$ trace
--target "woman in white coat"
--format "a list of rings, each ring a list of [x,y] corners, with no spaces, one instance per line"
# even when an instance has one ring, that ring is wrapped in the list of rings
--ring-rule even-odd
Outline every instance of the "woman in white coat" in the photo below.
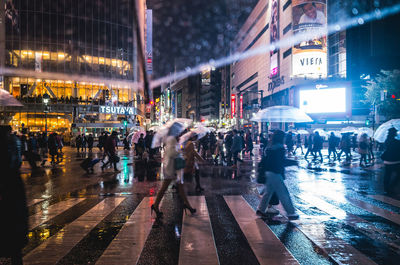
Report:
[[[155,202],[151,207],[151,210],[155,212],[158,218],[162,217],[163,213],[159,210],[159,206],[160,202],[163,197],[165,192],[169,185],[173,180],[177,180],[177,171],[175,163],[175,160],[180,154],[178,146],[179,135],[181,130],[180,130],[179,126],[182,126],[178,123],[174,123],[170,128],[167,135],[165,142],[165,147],[163,163],[164,163],[163,171],[164,175],[164,179],[161,187],[157,194]],[[191,207],[186,195],[184,191],[184,187],[182,181],[180,180],[176,182],[179,194],[184,204],[184,209],[188,209],[193,215],[197,210]]]

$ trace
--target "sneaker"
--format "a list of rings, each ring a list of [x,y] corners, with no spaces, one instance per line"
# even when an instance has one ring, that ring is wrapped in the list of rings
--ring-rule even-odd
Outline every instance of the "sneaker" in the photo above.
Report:
[[[268,213],[267,215],[266,213],[259,210],[257,210],[256,213],[257,216],[264,217],[268,217]]]
[[[299,219],[299,215],[296,213],[292,214],[288,214],[287,217],[289,220],[298,220]]]
[[[280,213],[279,210],[278,210],[271,206],[272,207],[268,207],[266,211],[267,214],[276,215],[278,215]]]

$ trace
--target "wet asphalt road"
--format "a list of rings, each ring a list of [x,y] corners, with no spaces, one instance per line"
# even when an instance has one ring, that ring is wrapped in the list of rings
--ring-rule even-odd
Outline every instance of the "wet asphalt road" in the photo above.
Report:
[[[350,165],[345,166],[338,163],[310,163],[297,156],[301,166],[288,168],[286,182],[301,219],[290,222],[283,215],[263,221],[279,240],[299,264],[400,264],[400,197],[396,195],[384,195],[382,191],[382,165],[378,162],[374,167],[360,168],[356,160]],[[118,165],[121,173],[114,173],[112,169],[100,170],[100,163],[96,165],[94,174],[87,174],[78,166],[88,154],[77,155],[74,149],[66,147],[63,161],[56,166],[48,166],[32,172],[25,162],[22,168],[22,176],[26,186],[29,208],[31,226],[28,245],[23,250],[25,264],[31,264],[34,256],[37,264],[84,264],[100,262],[105,252],[122,232],[132,214],[139,211],[140,204],[144,199],[155,195],[161,183],[160,161],[151,162],[146,169],[140,161],[134,160],[131,152],[119,150],[121,160]],[[258,155],[252,158],[246,156],[237,169],[209,164],[201,165],[201,182],[205,192],[196,193],[194,181],[186,179],[185,188],[189,196],[204,196],[216,252],[219,264],[259,264],[263,262],[241,222],[227,203],[226,196],[241,197],[255,210],[259,201],[259,185],[255,183],[256,170],[259,159]],[[182,264],[182,231],[184,215],[182,205],[176,192],[169,188],[160,208],[166,214],[162,220],[154,220],[137,258],[137,264]],[[96,215],[97,221],[86,219],[86,215],[102,202],[119,199],[103,216]],[[77,238],[78,231],[72,233],[73,243],[67,242],[68,231],[78,224],[88,230]],[[46,252],[38,251],[45,246],[49,253],[56,252],[54,259],[46,259]],[[120,256],[110,263],[121,264],[124,257]],[[0,263],[8,264],[9,260],[0,258]],[[93,156],[100,156],[96,149]]]

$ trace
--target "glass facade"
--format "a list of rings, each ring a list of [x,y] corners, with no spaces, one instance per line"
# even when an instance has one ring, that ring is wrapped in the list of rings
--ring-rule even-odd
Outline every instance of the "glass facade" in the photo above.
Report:
[[[141,94],[134,92],[133,85],[116,86],[105,83],[96,83],[89,81],[97,78],[121,81],[137,81],[138,72],[136,64],[137,60],[134,19],[134,0],[6,0],[5,11],[5,67],[39,73],[32,78],[13,75],[4,77],[4,88],[21,101],[26,106],[9,122],[16,127],[23,125],[34,131],[44,128],[42,95],[46,93],[51,97],[50,104],[54,106],[48,116],[49,128],[67,129],[82,116],[90,116],[94,106],[105,105],[143,107],[143,98]],[[82,82],[82,78],[78,82],[57,77],[57,73],[64,75],[77,75],[81,77],[88,77],[88,82]],[[50,80],[36,78],[42,72],[54,72],[55,78]],[[124,118],[114,116],[114,122]]]

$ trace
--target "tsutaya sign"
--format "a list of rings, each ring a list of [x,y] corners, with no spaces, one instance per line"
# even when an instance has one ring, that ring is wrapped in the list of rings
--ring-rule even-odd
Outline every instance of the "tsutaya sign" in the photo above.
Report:
[[[119,107],[105,106],[101,106],[99,107],[99,111],[100,113],[113,114],[132,115],[136,115],[136,109],[133,107]]]

